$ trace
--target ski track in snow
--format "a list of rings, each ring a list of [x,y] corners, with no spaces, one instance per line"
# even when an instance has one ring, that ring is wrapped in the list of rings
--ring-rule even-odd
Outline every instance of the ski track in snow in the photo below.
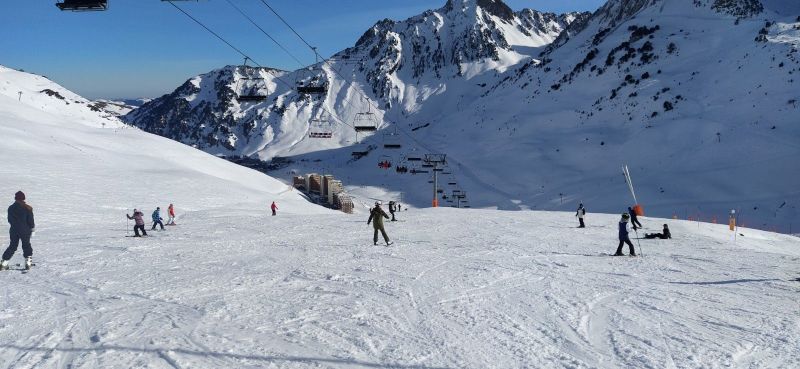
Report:
[[[144,239],[127,238],[111,224],[52,226],[34,238],[37,265],[31,273],[4,272],[0,316],[0,360],[6,368],[150,367],[154,368],[285,367],[297,368],[344,367],[439,368],[533,367],[580,368],[797,367],[800,331],[796,295],[800,286],[789,278],[796,275],[800,251],[796,238],[767,234],[732,241],[725,227],[673,221],[674,241],[641,240],[645,258],[606,258],[616,245],[613,216],[596,215],[587,221],[605,226],[570,230],[562,221],[573,221],[567,213],[438,210],[404,211],[405,222],[387,222],[388,233],[398,242],[390,247],[371,245],[372,228],[343,215],[283,215],[275,217],[202,210],[178,218],[179,225]],[[759,251],[762,242],[783,251]]]

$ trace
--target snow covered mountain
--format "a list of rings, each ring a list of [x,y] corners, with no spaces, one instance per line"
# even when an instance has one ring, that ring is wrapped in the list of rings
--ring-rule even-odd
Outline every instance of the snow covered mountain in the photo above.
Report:
[[[363,190],[364,203],[377,186],[419,207],[430,203],[430,189],[424,178],[377,169],[378,160],[414,167],[406,158],[432,152],[447,153],[450,164],[444,195],[455,189],[470,191],[473,206],[507,209],[573,209],[579,200],[591,205],[592,211],[621,212],[632,202],[618,168],[629,163],[640,200],[651,215],[724,221],[730,209],[739,209],[747,225],[786,231],[800,214],[800,176],[794,168],[800,155],[796,119],[799,95],[795,77],[799,72],[800,4],[775,0],[610,0],[593,15],[542,15],[529,10],[515,13],[499,1],[462,0],[401,22],[383,20],[366,32],[354,47],[334,55],[329,62],[293,72],[229,67],[192,79],[172,94],[149,103],[125,118],[134,125],[217,154],[240,154],[262,158],[291,157],[288,171],[328,171],[350,180],[351,192]],[[381,132],[357,136],[351,126],[364,112],[373,113]],[[315,79],[328,82],[328,92],[322,97],[298,94],[293,85]],[[270,92],[264,102],[236,102],[234,97],[244,91]],[[357,142],[369,146],[369,159],[354,161],[349,156]],[[333,139],[313,138],[308,134],[317,130],[331,131]],[[402,149],[383,149],[385,142],[400,138]]]
[[[115,116],[120,117],[128,114],[139,107],[152,100],[147,98],[140,98],[138,99],[99,99],[94,101],[94,105],[107,112]]]
[[[318,64],[292,72],[263,68],[229,66],[191,79],[170,94],[146,104],[126,117],[127,121],[149,132],[160,134],[213,153],[253,155],[266,159],[279,155],[308,152],[351,145],[357,138],[350,127],[359,112],[377,113],[379,121],[384,121],[383,113],[374,107],[402,106],[391,113],[409,114],[432,96],[493,80],[498,72],[529,58],[539,48],[548,44],[571,23],[588,17],[588,13],[550,14],[527,9],[514,14],[501,0],[451,0],[442,8],[399,22],[384,20],[377,23],[360,38],[355,46],[334,55],[328,64]],[[296,93],[295,84],[313,80],[329,83],[329,92],[321,98]],[[311,119],[325,120],[322,128],[335,131],[333,143],[306,139]],[[236,102],[236,95],[250,93],[268,96],[262,102]],[[474,77],[482,74],[492,74],[483,82]]]

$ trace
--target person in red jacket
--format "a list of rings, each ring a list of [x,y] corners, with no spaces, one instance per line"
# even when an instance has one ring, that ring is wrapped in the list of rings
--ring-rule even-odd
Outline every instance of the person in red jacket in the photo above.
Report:
[[[167,225],[176,225],[175,220],[174,222],[175,215],[174,208],[173,204],[170,204],[168,208],[168,220]]]
[[[275,202],[273,201],[271,205],[272,216],[276,216],[278,208]]]

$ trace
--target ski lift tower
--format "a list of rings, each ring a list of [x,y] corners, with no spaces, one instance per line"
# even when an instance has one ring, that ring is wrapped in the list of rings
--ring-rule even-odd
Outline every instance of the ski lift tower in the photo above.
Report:
[[[425,165],[432,166],[433,178],[433,194],[432,207],[438,207],[438,173],[444,169],[440,168],[446,166],[446,154],[425,154],[424,161]]]

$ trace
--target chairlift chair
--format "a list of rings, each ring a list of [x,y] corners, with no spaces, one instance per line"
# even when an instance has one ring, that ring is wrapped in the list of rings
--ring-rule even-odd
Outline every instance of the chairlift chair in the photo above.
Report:
[[[384,142],[383,146],[387,149],[398,149],[402,148],[402,146],[399,134],[396,131],[391,133],[384,133]]]
[[[356,158],[356,160],[368,155],[370,150],[369,149],[368,145],[364,144],[357,144],[353,146],[352,155],[355,160]]]
[[[356,132],[372,132],[376,131],[378,126],[378,122],[377,118],[374,113],[369,111],[367,112],[362,112],[355,115],[353,126]]]
[[[296,87],[298,92],[302,94],[327,94],[328,84],[324,71],[321,67],[319,56],[316,52],[316,48],[312,48],[315,50],[316,58],[315,64],[302,69],[296,74]]]
[[[448,182],[448,185],[454,186],[457,185],[457,182]]]
[[[309,137],[312,138],[327,139],[331,139],[333,133],[331,128],[330,121],[324,115],[318,116],[320,117],[310,119],[310,123]]]
[[[264,78],[260,77],[252,77],[247,75],[248,69],[249,68],[247,64],[249,58],[245,57],[242,69],[243,76],[238,78],[236,86],[237,101],[242,102],[258,102],[266,100],[270,92],[265,93],[261,93],[262,88],[257,86],[259,83],[264,84]],[[256,81],[254,86],[250,83],[244,83],[241,81]],[[246,89],[246,92],[242,93],[242,89]],[[265,84],[264,88],[266,88]]]
[[[407,157],[406,160],[411,161],[422,161],[422,158],[420,157]]]
[[[424,168],[432,168],[435,166],[432,164],[422,164],[421,166]]]
[[[55,4],[60,10],[65,11],[105,11],[108,7],[107,0],[62,0],[64,1]]]

